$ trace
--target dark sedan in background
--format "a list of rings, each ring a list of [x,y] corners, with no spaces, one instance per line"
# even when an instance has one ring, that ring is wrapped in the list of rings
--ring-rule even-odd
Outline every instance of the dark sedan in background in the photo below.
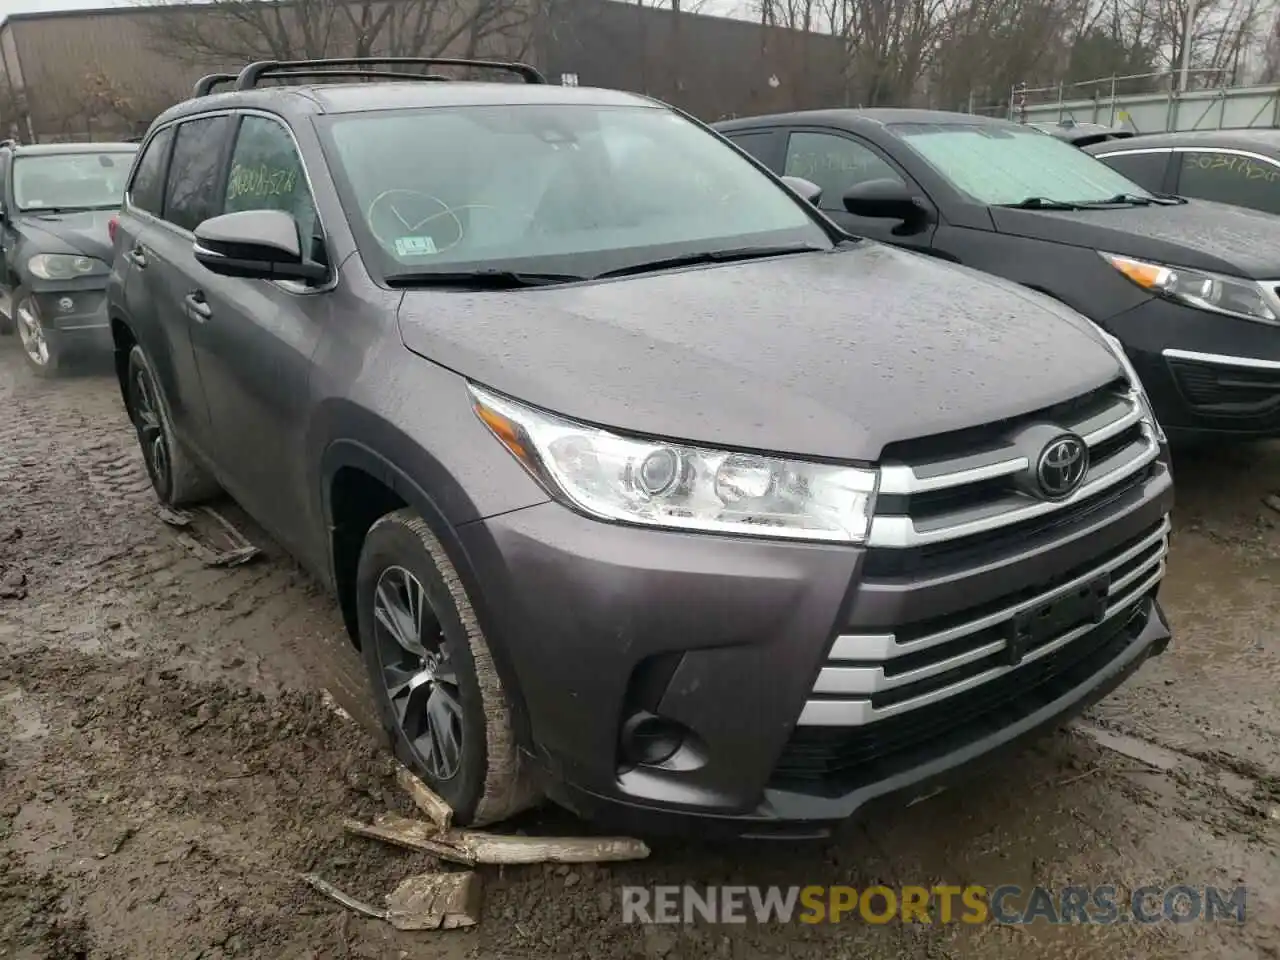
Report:
[[[68,356],[83,351],[110,352],[111,342],[104,295],[113,257],[108,221],[120,208],[124,187],[137,147],[128,143],[78,143],[47,145],[18,145],[10,142],[0,145],[0,287],[7,296],[8,307],[0,321],[0,332],[16,332],[28,366],[41,377],[59,374]]]
[[[1280,220],[1237,207],[1156,195],[1076,147],[1021,124],[964,114],[883,109],[815,111],[725,121],[715,126],[724,135],[778,173],[806,179],[822,189],[818,205],[848,232],[987,271],[1073,307],[1119,338],[1147,386],[1165,429],[1173,436],[1280,437]]]
[[[1096,142],[1081,146],[1089,153],[1148,190],[1225,203],[1280,215],[1280,129],[1243,130],[1188,131],[1147,135],[1118,142]]]
[[[1083,147],[1094,144],[1133,137],[1134,132],[1093,122],[1079,122],[1069,119],[1056,122],[1032,122],[1027,125],[1058,138],[1078,147]]]

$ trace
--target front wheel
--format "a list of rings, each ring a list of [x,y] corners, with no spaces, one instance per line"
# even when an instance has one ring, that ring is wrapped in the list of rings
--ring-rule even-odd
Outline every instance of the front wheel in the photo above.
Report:
[[[534,804],[538,796],[520,756],[513,729],[510,706],[490,650],[459,575],[429,526],[410,509],[384,516],[371,527],[363,546],[356,578],[360,640],[376,706],[397,757],[452,807],[458,825],[479,825],[502,820]]]
[[[57,332],[46,327],[35,299],[26,288],[20,287],[14,292],[11,302],[11,316],[19,338],[24,358],[29,368],[38,376],[49,378],[58,376],[63,370],[63,351]]]

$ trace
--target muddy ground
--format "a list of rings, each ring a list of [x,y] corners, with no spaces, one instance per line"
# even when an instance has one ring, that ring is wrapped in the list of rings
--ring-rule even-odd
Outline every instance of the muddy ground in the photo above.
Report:
[[[260,534],[261,561],[231,570],[206,569],[160,522],[112,381],[102,370],[50,384],[29,376],[10,337],[0,341],[0,951],[4,958],[379,958],[558,957],[753,960],[758,957],[1280,957],[1280,514],[1262,501],[1280,486],[1280,445],[1183,457],[1176,539],[1163,598],[1178,633],[1176,645],[1070,731],[1051,737],[998,775],[861,825],[829,844],[657,845],[649,861],[613,868],[513,868],[486,870],[482,924],[466,932],[407,934],[350,913],[298,881],[311,870],[373,902],[405,875],[433,867],[423,858],[341,835],[340,820],[408,808],[377,742],[324,704],[323,689],[361,718],[361,677],[331,602]],[[619,885],[681,882],[782,884],[1085,883],[1249,885],[1246,922],[1059,928],[757,925],[647,928],[620,922]],[[552,811],[533,826],[573,823]]]

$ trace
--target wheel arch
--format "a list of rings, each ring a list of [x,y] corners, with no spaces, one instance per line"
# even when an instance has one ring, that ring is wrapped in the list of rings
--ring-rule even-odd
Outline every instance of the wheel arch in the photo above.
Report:
[[[340,439],[327,444],[320,459],[321,501],[328,534],[331,576],[349,638],[357,649],[360,644],[355,597],[356,570],[363,541],[375,520],[405,506],[419,514],[440,542],[461,579],[488,644],[505,690],[510,698],[513,719],[520,741],[528,744],[530,728],[527,709],[507,647],[489,604],[496,601],[482,591],[473,563],[455,529],[460,520],[456,509],[451,510],[403,467],[368,444],[350,439]],[[460,485],[433,460],[449,490],[446,496],[466,498]],[[475,519],[473,506],[462,514],[465,519]]]

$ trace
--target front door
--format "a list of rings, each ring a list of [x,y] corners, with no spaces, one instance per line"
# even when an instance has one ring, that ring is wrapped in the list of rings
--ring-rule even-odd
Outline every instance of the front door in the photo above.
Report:
[[[330,299],[324,285],[312,288],[295,283],[221,277],[207,273],[188,298],[196,360],[208,403],[218,461],[226,471],[229,492],[296,556],[322,556],[323,545],[314,542],[324,523],[308,514],[313,499],[307,485],[306,441],[313,407],[310,378],[311,359],[328,320]],[[303,238],[319,238],[316,209],[293,137],[281,121],[255,113],[241,117],[231,157],[227,187],[212,214],[261,209],[283,210],[295,216]]]

